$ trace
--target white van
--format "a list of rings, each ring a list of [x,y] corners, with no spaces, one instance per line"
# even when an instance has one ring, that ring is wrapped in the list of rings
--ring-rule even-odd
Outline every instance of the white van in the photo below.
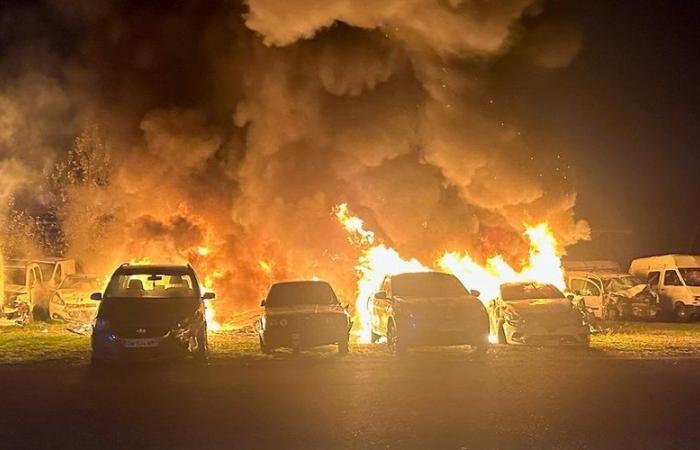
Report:
[[[683,255],[673,254],[669,255],[655,256],[635,259],[631,264],[629,271],[632,275],[646,279],[651,288],[657,291],[663,306],[668,312],[672,311],[678,321],[688,321],[695,317],[700,316],[700,255]]]

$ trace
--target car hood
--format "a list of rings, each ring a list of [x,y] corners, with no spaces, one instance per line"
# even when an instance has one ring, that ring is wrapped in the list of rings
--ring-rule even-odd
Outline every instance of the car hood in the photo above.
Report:
[[[472,312],[483,311],[485,314],[485,309],[481,302],[476,297],[470,296],[455,296],[453,297],[395,297],[397,304],[399,308],[405,307],[413,312],[420,312],[424,310],[433,310],[438,309],[443,310],[456,310]]]
[[[92,292],[88,292],[75,289],[66,288],[62,289],[59,289],[55,292],[63,298],[70,298],[82,300],[89,300]]]
[[[533,300],[505,301],[507,310],[514,312],[525,319],[545,318],[568,318],[581,316],[579,312],[573,309],[571,302],[567,299],[531,299]]]
[[[622,296],[629,299],[636,298],[642,300],[647,298],[651,298],[655,297],[651,290],[647,284],[639,284],[634,286],[627,289],[616,291],[610,292],[613,294]]]
[[[265,309],[265,315],[269,317],[276,317],[300,314],[336,313],[341,314],[345,313],[345,310],[339,305],[315,305],[311,304],[309,305],[299,305],[283,307],[269,307]]]
[[[139,298],[135,299],[125,298],[107,298],[102,301],[99,308],[99,317],[115,323],[150,325],[148,324],[174,325],[179,321],[194,314],[198,306],[198,299],[194,298],[150,299]]]

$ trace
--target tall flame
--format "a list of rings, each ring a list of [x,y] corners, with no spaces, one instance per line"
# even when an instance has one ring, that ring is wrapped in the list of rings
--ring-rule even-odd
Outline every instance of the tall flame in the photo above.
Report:
[[[500,296],[500,285],[507,282],[528,281],[553,284],[560,289],[564,289],[564,278],[555,237],[545,222],[534,226],[524,224],[524,236],[530,241],[529,259],[521,270],[517,271],[507,263],[502,255],[495,255],[489,258],[484,265],[479,264],[466,252],[446,252],[432,265],[437,269],[455,275],[469,289],[480,291],[480,300],[485,303]],[[356,328],[355,333],[360,342],[368,342],[371,334],[371,318],[368,306],[368,300],[380,287],[384,277],[406,272],[422,272],[432,270],[416,259],[405,260],[397,251],[382,244],[375,244],[375,236],[373,232],[364,228],[364,222],[359,218],[350,214],[346,203],[337,206],[334,211],[337,218],[348,233],[349,242],[361,248],[362,252],[355,268],[358,273],[356,308]]]

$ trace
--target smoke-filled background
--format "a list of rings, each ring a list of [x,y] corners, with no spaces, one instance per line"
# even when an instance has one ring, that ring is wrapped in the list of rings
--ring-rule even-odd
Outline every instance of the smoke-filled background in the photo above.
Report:
[[[202,275],[217,272],[220,316],[255,305],[272,280],[317,276],[331,281],[349,302],[353,295],[357,254],[331,212],[334,206],[344,201],[387,243],[404,255],[430,263],[447,250],[469,250],[479,260],[500,251],[517,267],[528,250],[522,224],[549,221],[563,247],[588,236],[588,225],[575,219],[575,175],[558,148],[534,143],[504,98],[521,88],[514,68],[542,74],[566,67],[583,47],[581,35],[570,23],[545,17],[546,4],[530,0],[333,0],[167,1],[157,2],[123,1],[53,0],[4,3],[0,18],[0,186],[3,252],[10,257],[50,252],[77,258],[86,271],[104,273],[133,258],[192,262]]]

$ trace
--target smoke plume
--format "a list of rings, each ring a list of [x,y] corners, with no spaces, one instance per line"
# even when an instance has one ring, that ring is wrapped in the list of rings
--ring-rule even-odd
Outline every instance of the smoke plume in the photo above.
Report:
[[[526,248],[521,224],[548,220],[564,246],[587,236],[587,224],[574,220],[575,190],[551,148],[529,149],[517,120],[503,104],[490,81],[495,64],[504,58],[518,57],[543,71],[565,67],[582,47],[579,34],[567,25],[546,23],[538,17],[544,5],[532,0],[313,0],[110,2],[54,0],[30,7],[23,2],[9,3],[0,20],[0,197],[22,199],[13,209],[43,208],[56,216],[66,242],[62,251],[79,259],[86,270],[105,273],[121,262],[141,258],[192,262],[201,274],[214,274],[223,315],[256,304],[272,280],[318,276],[333,282],[348,300],[353,297],[355,253],[332,214],[333,206],[346,201],[384,241],[409,257],[430,261],[446,250],[469,250],[478,259],[499,251],[516,264]]]

